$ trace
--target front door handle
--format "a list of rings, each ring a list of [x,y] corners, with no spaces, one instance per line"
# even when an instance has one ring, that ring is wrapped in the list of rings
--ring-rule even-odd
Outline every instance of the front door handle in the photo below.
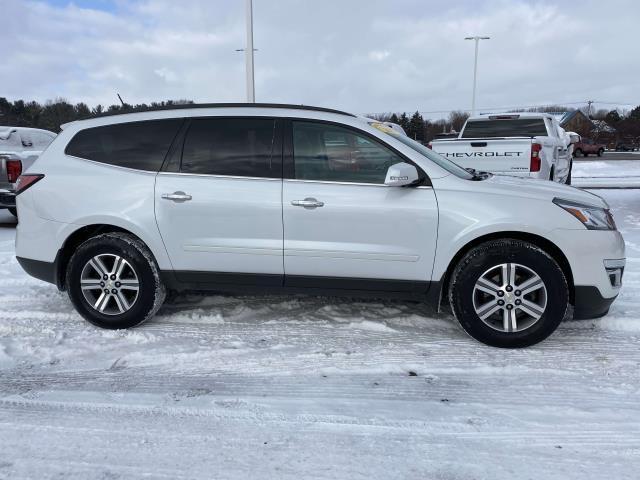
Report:
[[[192,199],[192,196],[184,193],[185,192],[180,191],[176,191],[176,192],[170,194],[166,193],[161,195],[162,200],[163,199],[170,200],[176,202],[183,202],[188,201]]]
[[[306,209],[312,209],[324,206],[324,202],[318,200],[314,198],[308,197],[303,200],[294,200],[290,202],[294,206],[300,206],[305,208]]]

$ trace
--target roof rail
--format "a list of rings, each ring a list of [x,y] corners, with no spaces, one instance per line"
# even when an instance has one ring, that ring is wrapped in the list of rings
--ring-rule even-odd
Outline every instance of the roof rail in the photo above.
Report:
[[[99,114],[86,116],[79,119],[82,120],[135,113],[153,112],[157,111],[172,110],[194,109],[203,108],[235,108],[239,107],[250,108],[277,108],[315,111],[338,114],[356,117],[356,115],[342,111],[328,108],[304,105],[265,103],[193,103],[189,104],[178,104],[151,106],[138,109],[133,105],[129,111],[122,111],[106,112]]]

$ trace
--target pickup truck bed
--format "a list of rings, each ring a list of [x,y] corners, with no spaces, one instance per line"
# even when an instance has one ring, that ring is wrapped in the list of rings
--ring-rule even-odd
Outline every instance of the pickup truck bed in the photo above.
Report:
[[[438,140],[432,143],[432,149],[463,167],[489,171],[493,173],[531,177],[530,167],[531,161],[531,151],[533,140],[529,138],[521,138],[510,138]]]
[[[528,177],[565,183],[569,183],[571,178],[570,174],[571,168],[570,137],[558,124],[552,115],[541,113],[519,113],[515,114],[481,115],[468,118],[457,138],[450,139],[434,140],[431,144],[432,149],[463,167],[498,174]]]

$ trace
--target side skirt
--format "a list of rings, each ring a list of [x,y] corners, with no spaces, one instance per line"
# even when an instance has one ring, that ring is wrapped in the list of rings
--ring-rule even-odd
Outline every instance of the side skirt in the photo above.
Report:
[[[439,282],[429,282],[360,278],[305,276],[286,276],[282,275],[178,271],[162,271],[161,276],[168,288],[180,291],[205,291],[232,294],[299,294],[306,295],[360,297],[364,298],[401,299],[432,303],[439,298]],[[434,289],[437,295],[429,295]]]

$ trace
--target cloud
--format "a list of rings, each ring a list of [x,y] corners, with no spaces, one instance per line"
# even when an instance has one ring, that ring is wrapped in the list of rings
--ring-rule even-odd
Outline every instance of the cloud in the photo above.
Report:
[[[470,102],[474,43],[462,40],[467,35],[479,34],[492,36],[480,45],[478,104],[482,107],[515,106],[595,100],[621,102],[634,102],[640,70],[631,36],[640,12],[640,4],[631,0],[609,1],[606,9],[596,0],[551,3],[518,1],[451,2],[410,0],[333,0],[315,1],[293,0],[254,0],[256,87],[256,100],[324,105],[362,113],[421,109],[436,117],[451,109],[467,108]],[[107,8],[90,8],[33,1],[3,0],[3,28],[0,97],[44,100],[61,96],[93,105],[117,102],[116,91],[131,103],[184,97],[203,102],[244,101],[244,56],[235,49],[244,47],[244,2],[200,0],[144,0],[136,2],[115,2]]]

